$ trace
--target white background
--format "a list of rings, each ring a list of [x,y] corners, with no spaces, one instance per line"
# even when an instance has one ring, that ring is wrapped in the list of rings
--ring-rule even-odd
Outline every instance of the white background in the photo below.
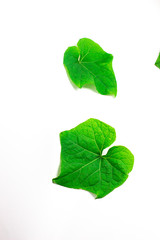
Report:
[[[80,240],[84,239],[135,240],[160,239],[159,225],[160,221],[160,173],[160,144],[160,117],[159,113],[160,93],[160,70],[154,66],[160,49],[160,0],[100,0],[96,1],[90,0],[77,1],[73,0],[60,1],[46,0],[26,0],[21,1],[1,0],[0,5],[0,240]],[[52,183],[52,178],[56,176],[60,160],[60,151],[59,132],[68,130],[91,117],[93,117],[108,123],[116,129],[117,139],[114,145],[123,145],[129,148],[135,156],[135,165],[127,181],[120,187],[102,199],[96,200],[86,191],[65,188]],[[114,55],[113,65],[118,85],[118,93],[116,98],[100,95],[88,89],[74,89],[67,77],[63,64],[63,54],[67,47],[75,45],[81,37],[88,37],[100,44],[104,50]]]

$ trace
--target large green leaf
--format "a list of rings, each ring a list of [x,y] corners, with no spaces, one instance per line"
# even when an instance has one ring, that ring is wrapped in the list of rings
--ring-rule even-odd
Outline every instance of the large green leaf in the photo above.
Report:
[[[159,55],[156,61],[155,65],[160,69],[160,52]]]
[[[83,189],[88,191],[96,195],[96,198],[101,198],[103,197],[125,182],[128,176],[128,173],[132,170],[134,161],[134,156],[126,147],[120,146],[111,147],[106,155],[102,155],[102,151],[109,146],[114,142],[116,138],[116,134],[114,128],[96,119],[89,119],[71,130],[62,132],[60,135],[61,147],[61,157],[60,172],[58,177],[53,179],[52,182],[66,187],[78,189]]]
[[[105,52],[98,44],[91,40],[86,38],[82,38],[84,39],[80,39],[76,46],[70,47],[65,51],[64,56],[64,65],[69,77],[77,87],[81,88],[87,84],[93,84],[96,88],[99,93],[105,95],[111,95],[116,96],[117,92],[117,85],[115,76],[113,71],[112,64],[113,56]]]

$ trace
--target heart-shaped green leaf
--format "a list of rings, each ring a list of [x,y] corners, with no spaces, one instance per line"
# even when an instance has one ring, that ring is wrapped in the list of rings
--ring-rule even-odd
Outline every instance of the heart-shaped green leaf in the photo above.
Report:
[[[69,47],[64,54],[64,65],[69,77],[77,87],[82,88],[83,85],[90,84],[94,85],[99,93],[105,95],[111,95],[116,96],[117,92],[117,85],[115,76],[113,71],[112,64],[113,56],[105,52],[98,44],[91,40],[86,38],[78,40],[77,46]]]
[[[155,65],[160,69],[160,52],[159,55],[156,61]]]
[[[103,197],[125,182],[128,177],[128,173],[132,170],[134,161],[134,156],[126,147],[120,146],[111,147],[106,155],[102,155],[102,151],[109,146],[114,142],[116,138],[116,134],[114,128],[96,119],[89,119],[71,130],[62,132],[60,135],[61,147],[61,156],[60,173],[58,177],[53,179],[52,182],[66,187],[78,189],[83,189],[88,191],[96,195],[96,198],[101,198]]]

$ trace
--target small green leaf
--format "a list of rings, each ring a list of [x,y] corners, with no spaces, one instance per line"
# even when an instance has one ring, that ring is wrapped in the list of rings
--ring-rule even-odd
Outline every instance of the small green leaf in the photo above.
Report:
[[[156,61],[155,65],[160,69],[160,52],[159,55]]]
[[[120,146],[111,147],[106,155],[102,155],[103,150],[108,147],[114,142],[116,138],[116,134],[114,128],[96,119],[89,119],[76,127],[68,131],[65,131],[60,134],[61,148],[61,157],[60,172],[58,177],[53,179],[52,182],[66,187],[86,190],[96,195],[96,198],[101,198],[105,196],[116,188],[123,184],[128,177],[128,173],[132,170],[134,161],[134,156],[126,147]]]
[[[90,84],[94,85],[99,93],[103,95],[111,95],[116,96],[117,92],[117,85],[116,80],[112,66],[113,56],[105,52],[98,44],[91,40],[86,38],[83,38],[78,41],[77,46],[70,47],[65,51],[64,56],[64,60],[63,62],[69,77],[77,87],[82,88],[82,86]]]

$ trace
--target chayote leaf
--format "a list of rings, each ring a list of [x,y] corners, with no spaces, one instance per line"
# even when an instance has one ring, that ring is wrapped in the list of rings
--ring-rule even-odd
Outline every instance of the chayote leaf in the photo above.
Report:
[[[160,52],[159,55],[155,63],[155,64],[160,70]]]
[[[69,77],[77,87],[82,88],[82,86],[90,84],[95,86],[97,90],[100,94],[107,95],[111,95],[116,96],[117,92],[117,85],[115,75],[113,70],[112,65],[113,56],[105,52],[98,44],[91,40],[87,38],[83,38],[78,41],[77,46],[70,47],[65,51],[64,56],[64,60],[63,62]]]
[[[116,138],[116,134],[114,128],[96,119],[89,119],[71,130],[60,133],[61,149],[61,156],[60,171],[59,176],[53,179],[52,182],[66,187],[86,190],[96,195],[96,198],[101,198],[108,194],[116,188],[123,184],[128,177],[128,173],[132,170],[134,161],[134,156],[126,147],[120,146],[111,147],[106,155],[102,155],[103,150],[108,147],[114,142]]]

